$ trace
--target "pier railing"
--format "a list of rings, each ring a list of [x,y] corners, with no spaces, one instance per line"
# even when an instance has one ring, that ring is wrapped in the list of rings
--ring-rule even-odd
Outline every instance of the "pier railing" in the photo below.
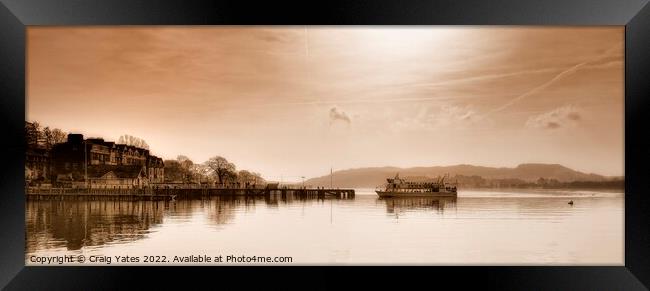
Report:
[[[25,192],[28,198],[36,198],[38,199],[56,197],[83,197],[106,198],[113,197],[117,198],[130,197],[133,199],[161,199],[184,198],[188,199],[215,196],[262,196],[279,195],[283,196],[290,195],[300,197],[311,197],[320,198],[331,197],[341,199],[353,198],[356,192],[352,189],[334,189],[299,187],[289,187],[287,186],[275,188],[261,187],[250,187],[242,188],[211,186],[195,187],[181,187],[177,184],[175,187],[164,185],[157,185],[141,188],[77,188],[43,187],[26,187]]]
[[[29,195],[32,194],[50,194],[67,195],[84,194],[107,195],[150,195],[154,194],[154,189],[148,188],[136,189],[138,188],[75,188],[53,187],[26,187],[25,193]]]

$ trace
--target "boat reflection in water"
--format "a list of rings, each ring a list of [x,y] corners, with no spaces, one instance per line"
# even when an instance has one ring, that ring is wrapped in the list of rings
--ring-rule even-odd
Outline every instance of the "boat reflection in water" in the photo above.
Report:
[[[377,201],[382,201],[386,206],[386,212],[390,214],[399,214],[408,211],[430,211],[432,210],[440,214],[447,210],[456,210],[457,197],[389,197],[380,197]]]
[[[461,197],[414,197],[380,198],[370,189],[358,189],[359,194],[352,199],[294,197],[290,195],[236,197],[214,196],[209,199],[166,201],[26,201],[26,265],[41,265],[30,260],[32,256],[90,255],[115,256],[127,254],[135,256],[162,255],[166,256],[251,254],[293,256],[295,264],[370,264],[516,264],[520,263],[547,264],[621,264],[623,258],[624,194],[599,193],[600,197],[572,192],[565,194],[518,191],[506,192],[464,191]],[[584,247],[585,240],[600,242],[589,248]],[[567,204],[569,200],[575,201],[573,206]],[[524,237],[511,233],[526,233]]]

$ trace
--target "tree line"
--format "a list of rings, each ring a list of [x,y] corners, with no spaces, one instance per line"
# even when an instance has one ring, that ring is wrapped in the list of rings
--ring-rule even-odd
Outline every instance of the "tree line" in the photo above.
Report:
[[[195,163],[186,156],[180,154],[176,159],[164,160],[165,182],[194,183],[217,183],[222,185],[229,184],[238,184],[242,186],[251,185],[262,185],[266,183],[259,173],[245,170],[237,170],[236,166],[225,158],[220,156],[215,156],[211,158],[203,163]],[[25,121],[25,141],[27,149],[43,149],[47,151],[51,150],[54,145],[58,143],[63,143],[67,141],[67,133],[57,128],[44,127],[37,121],[31,122]],[[125,144],[147,149],[150,147],[145,140],[129,135],[122,135],[117,142],[120,144]]]
[[[42,148],[43,149],[50,150],[54,144],[64,142],[67,140],[67,133],[57,128],[51,128],[48,126],[43,127],[37,122],[29,122],[25,121],[25,144],[28,149]]]
[[[534,188],[555,189],[578,188],[611,189],[620,189],[624,188],[624,178],[617,178],[604,181],[579,181],[563,182],[556,179],[539,177],[536,181],[527,181],[515,178],[490,179],[475,175],[472,176],[458,175],[453,176],[450,181],[457,181],[459,186],[469,188]]]
[[[174,160],[165,160],[164,164],[165,178],[166,182],[197,183],[214,183],[222,185],[237,184],[242,187],[256,185],[262,185],[266,183],[265,179],[258,173],[245,170],[238,171],[234,163],[230,162],[225,158],[220,156],[215,156],[211,158],[203,163],[195,163],[186,156],[180,155]]]
[[[67,133],[57,128],[51,128],[48,126],[43,127],[38,121],[31,122],[25,121],[25,144],[27,148],[40,148],[48,150],[52,149],[53,146],[58,143],[62,143],[67,141]],[[124,144],[146,149],[150,149],[148,145],[143,139],[128,135],[121,135],[118,141],[118,144]]]
[[[133,146],[140,148],[149,149],[149,145],[143,139],[136,137],[128,135],[122,135],[118,140],[118,144],[125,144]]]

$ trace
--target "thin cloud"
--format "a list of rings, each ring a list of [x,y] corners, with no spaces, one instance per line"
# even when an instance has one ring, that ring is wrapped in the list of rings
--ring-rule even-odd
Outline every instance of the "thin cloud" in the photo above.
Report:
[[[425,106],[419,105],[411,109],[414,115],[402,118],[390,125],[395,130],[399,131],[404,130],[439,130],[445,128],[454,128],[456,129],[463,128],[472,124],[475,120],[476,112],[467,106],[443,105],[445,106]]]
[[[554,67],[555,68],[546,68],[535,70],[526,70],[508,73],[484,75],[449,80],[438,82],[433,82],[402,84],[396,84],[381,86],[385,89],[390,88],[419,88],[417,87],[431,88],[448,85],[453,85],[462,83],[497,79],[530,74],[538,74],[558,71],[563,69]],[[289,105],[311,105],[328,104],[351,103],[377,103],[410,102],[429,101],[436,100],[455,99],[452,97],[444,97],[435,96],[431,97],[412,97],[390,98],[382,98],[360,99],[351,100],[341,99],[325,101],[321,100],[294,102],[270,103],[265,105],[271,106],[276,105],[280,106]],[[345,97],[357,95],[371,91],[376,91],[380,87],[374,87],[369,89],[365,89],[338,95],[338,97]]]
[[[570,126],[575,125],[583,118],[578,109],[573,106],[570,105],[562,107],[537,115],[531,116],[527,121],[525,125],[529,128],[536,128],[540,129],[553,130]]]
[[[344,122],[345,123],[349,125],[351,124],[351,120],[348,115],[344,112],[343,111],[339,111],[336,107],[332,107],[329,112],[330,124],[330,125],[338,121]]]
[[[601,55],[595,58],[588,61],[582,62],[571,67],[561,72],[546,82],[516,97],[499,107],[490,111],[483,116],[486,116],[501,111],[511,106],[521,100],[542,91],[553,84],[561,79],[574,73],[583,67],[587,66],[591,63],[598,62],[611,57],[609,54],[620,46],[616,45],[605,52]]]
[[[415,88],[420,87],[431,88],[448,85],[452,85],[456,84],[513,77],[532,74],[540,74],[561,71],[561,68],[553,67],[534,70],[524,70],[515,72],[499,74],[485,75],[456,79],[438,82],[403,84],[399,84],[384,86],[387,88]],[[412,97],[390,98],[376,98],[348,100],[344,99],[328,100],[321,100],[294,102],[268,103],[260,106],[308,105],[329,105],[345,103],[346,104],[360,104],[364,103],[373,104],[403,102],[438,101],[455,99],[449,96],[444,97],[436,96],[432,97]],[[621,65],[622,60],[606,61],[599,63],[595,61],[579,67],[579,69],[597,69],[608,68],[614,66]],[[339,97],[345,97],[357,94],[358,95],[370,91],[370,89],[358,90],[360,91],[344,94],[340,94]],[[506,107],[513,104],[520,99],[509,102]],[[529,95],[538,92],[536,91],[526,95]],[[374,86],[372,90],[378,90]],[[518,96],[523,98],[528,96]]]

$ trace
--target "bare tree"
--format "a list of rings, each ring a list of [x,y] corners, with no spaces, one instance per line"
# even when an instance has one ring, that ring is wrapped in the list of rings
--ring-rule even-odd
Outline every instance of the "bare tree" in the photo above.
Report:
[[[252,173],[246,170],[242,170],[238,172],[238,181],[243,184],[245,185],[249,183],[253,183],[255,178]]]
[[[256,172],[252,172],[251,174],[252,174],[254,179],[254,183],[259,184],[265,184],[266,182],[266,180],[262,177],[260,173]]]
[[[177,160],[181,165],[184,169],[190,170],[194,164],[192,160],[191,160],[186,156],[182,155],[178,155],[177,158]]]
[[[41,133],[40,130],[40,124],[37,122],[25,122],[25,142],[27,147],[30,148],[34,148],[38,146],[39,141]]]
[[[57,128],[56,128],[51,131],[52,139],[53,144],[60,143],[64,143],[67,139],[67,133]]]
[[[186,156],[182,155],[178,155],[180,156],[177,156],[177,161],[178,161],[183,172],[184,180],[186,182],[190,183],[193,177],[192,168],[192,167],[194,163]]]
[[[52,137],[52,133],[49,127],[47,126],[44,128],[43,128],[41,136],[42,136],[42,142],[43,146],[47,149],[50,149],[53,144]]]
[[[212,171],[209,167],[204,164],[194,164],[191,166],[191,170],[194,176],[199,182],[199,183],[204,182],[210,182],[210,183],[214,181],[211,176]]]
[[[144,140],[140,139],[140,146],[138,146],[145,149],[149,149],[149,145]]]
[[[235,171],[227,171],[224,180],[225,183],[233,185],[234,184],[240,184],[238,181],[238,173]]]
[[[213,175],[217,177],[219,183],[222,184],[228,179],[226,178],[231,178],[232,174],[236,174],[236,168],[234,164],[230,162],[226,159],[220,156],[216,156],[211,158],[205,162],[205,166],[209,168]]]
[[[149,145],[142,139],[133,136],[127,135],[122,135],[118,140],[119,145],[120,144],[125,144],[141,148],[148,149],[149,149]]]
[[[67,134],[59,129],[58,128],[50,129],[49,127],[41,128],[41,125],[37,122],[29,122],[25,121],[25,143],[28,148],[44,148],[50,150],[54,144],[59,143],[65,142],[67,138]]]
[[[242,170],[238,172],[237,179],[242,185],[256,185],[265,184],[265,180],[263,179],[259,173],[247,171],[248,170]]]
[[[64,132],[57,128],[50,130],[50,128],[49,127],[45,127],[42,132],[42,136],[43,142],[42,142],[45,148],[49,150],[50,149],[55,145],[53,144],[65,142],[66,138],[66,134]]]

